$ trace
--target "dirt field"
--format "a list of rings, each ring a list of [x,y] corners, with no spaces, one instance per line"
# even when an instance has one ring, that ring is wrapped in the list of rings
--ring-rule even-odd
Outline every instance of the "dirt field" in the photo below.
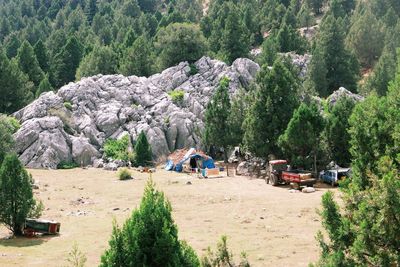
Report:
[[[186,240],[202,256],[209,245],[214,248],[221,235],[227,235],[229,248],[238,256],[242,250],[247,253],[252,266],[306,266],[318,258],[319,252],[314,236],[320,227],[320,219],[315,210],[320,207],[322,194],[328,189],[319,188],[315,193],[308,194],[300,193],[290,193],[287,188],[267,186],[263,180],[250,180],[244,177],[209,179],[199,179],[183,174],[172,173],[160,170],[152,176],[158,188],[164,191],[173,208],[173,216],[179,228],[179,237]],[[44,203],[46,209],[41,217],[61,221],[61,235],[54,237],[28,238],[20,238],[8,240],[0,240],[0,266],[65,266],[67,255],[75,241],[88,258],[87,266],[97,266],[100,260],[100,256],[107,247],[112,227],[113,217],[121,224],[139,203],[148,174],[133,172],[135,180],[117,181],[116,173],[96,169],[55,170],[30,170],[35,180],[39,181],[40,187],[35,193]],[[0,227],[0,239],[8,235],[6,229]],[[192,185],[185,184],[190,180]]]

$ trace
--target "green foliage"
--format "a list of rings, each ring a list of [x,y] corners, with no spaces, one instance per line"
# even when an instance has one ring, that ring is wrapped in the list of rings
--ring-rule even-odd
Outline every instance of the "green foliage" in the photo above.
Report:
[[[355,53],[360,62],[362,66],[367,67],[371,67],[380,56],[382,52],[384,45],[385,33],[385,29],[383,23],[378,20],[370,9],[362,10],[359,7],[352,18],[353,22],[346,39],[348,47]]]
[[[40,67],[32,46],[26,41],[24,41],[21,46],[18,50],[17,59],[20,70],[24,72],[35,85],[36,86],[38,86],[40,82],[44,77],[44,73]]]
[[[68,263],[70,267],[84,267],[86,263],[87,259],[86,255],[81,251],[80,251],[78,246],[75,242],[71,250],[68,254],[68,256],[66,260]]]
[[[269,65],[267,66],[272,66],[275,61],[277,57],[278,50],[279,48],[275,38],[270,37],[265,40],[262,45],[262,51],[259,62],[261,66],[265,64]]]
[[[64,107],[69,110],[72,111],[73,107],[71,102],[66,101],[66,102],[63,103]]]
[[[325,89],[318,85],[319,90],[314,90],[320,93],[323,97],[327,96],[340,87],[344,87],[349,90],[355,91],[357,87],[357,82],[359,71],[357,60],[353,55],[344,48],[344,35],[343,20],[340,18],[335,18],[331,15],[327,15],[321,24],[319,35],[312,55],[317,55],[318,62],[313,64],[320,67],[320,69],[314,67],[310,69],[310,78],[316,85],[323,77],[323,73],[326,72],[326,87]],[[324,64],[325,68],[321,70]]]
[[[156,37],[157,41],[154,45],[158,51],[160,68],[163,69],[174,65],[182,61],[194,62],[204,55],[207,50],[206,41],[199,28],[195,25],[184,23],[173,23],[164,28],[160,29]]]
[[[15,154],[10,154],[5,157],[0,170],[0,206],[2,207],[0,210],[0,223],[4,224],[8,229],[12,231],[14,235],[21,235],[23,226],[27,217],[31,211],[35,209],[36,201],[34,200],[31,185],[31,178]]]
[[[250,267],[250,265],[246,257],[246,254],[242,252],[241,255],[241,259],[240,264],[236,265],[233,260],[233,255],[229,250],[227,246],[227,238],[226,236],[222,236],[220,241],[218,242],[217,246],[217,250],[218,251],[214,252],[209,248],[208,247],[207,254],[201,260],[201,266],[204,267],[230,266],[246,267]]]
[[[92,51],[83,58],[76,72],[76,79],[79,80],[83,77],[89,77],[98,74],[104,74],[102,75],[112,74],[116,73],[117,69],[117,55],[111,47],[105,46],[95,46]]]
[[[265,64],[261,69],[256,79],[256,88],[253,102],[248,111],[244,123],[244,145],[248,150],[258,156],[266,158],[269,155],[280,155],[281,151],[277,144],[278,138],[285,130],[288,123],[292,117],[294,111],[298,106],[298,99],[297,95],[298,87],[297,73],[293,73],[286,65],[283,59],[278,58],[270,70]]]
[[[326,1],[327,0],[306,0],[307,5],[312,9],[315,14],[320,14],[321,12],[321,10],[323,6]]]
[[[168,92],[168,94],[171,98],[173,102],[177,105],[182,105],[183,103],[185,92],[182,90],[175,90]]]
[[[150,40],[149,40],[143,36],[141,36],[134,41],[133,45],[126,50],[126,55],[122,59],[120,65],[120,69],[121,73],[128,76],[132,75],[141,76],[148,76],[152,74],[152,61],[154,61],[152,56],[150,44]]]
[[[301,37],[298,31],[290,25],[288,25],[284,23],[281,27],[277,34],[276,39],[280,52],[289,52],[293,51],[299,54],[303,54],[306,50],[307,46],[307,42],[305,38]]]
[[[329,145],[331,157],[339,166],[349,166],[351,162],[350,147],[350,136],[348,132],[349,124],[349,119],[353,111],[355,105],[354,100],[346,97],[341,97],[329,111],[327,119],[326,128],[326,133]]]
[[[132,175],[131,174],[127,168],[123,168],[119,170],[118,175],[119,180],[125,180],[132,179]]]
[[[190,70],[189,74],[192,76],[197,74],[198,72],[198,70],[195,64],[194,63],[190,63],[192,64],[189,64]]]
[[[291,158],[291,163],[296,166],[302,166],[309,170],[313,163],[316,164],[316,160],[318,148],[320,141],[320,136],[324,128],[324,120],[321,115],[317,105],[313,103],[309,105],[302,103],[299,107],[293,114],[293,116],[289,122],[285,131],[279,138],[279,145],[284,151],[287,157]],[[316,165],[314,165],[314,170],[316,170]]]
[[[38,98],[42,93],[52,91],[53,89],[51,85],[47,73],[44,78],[40,83],[36,91],[36,98]]]
[[[205,144],[224,148],[224,151],[226,151],[228,147],[232,145],[231,131],[230,130],[231,128],[228,120],[231,109],[231,105],[229,95],[229,85],[230,81],[229,78],[225,77],[220,80],[220,81],[215,93],[208,104],[205,114],[205,126],[204,133],[203,137]],[[224,157],[226,163],[228,159],[225,152]]]
[[[0,113],[11,113],[16,111],[21,108],[26,104],[27,104],[32,97],[31,89],[33,88],[33,84],[28,81],[28,77],[20,70],[15,60],[8,60],[8,59],[2,50],[0,50],[0,88],[1,92],[0,97]]]
[[[149,180],[146,186],[142,200],[139,208],[134,210],[131,216],[125,223],[122,228],[114,225],[112,236],[109,242],[110,248],[102,255],[100,266],[104,267],[109,266],[178,266],[199,267],[200,263],[194,251],[184,242],[178,240],[178,229],[172,218],[172,209],[170,204],[165,198],[163,193],[156,190],[153,181]]]
[[[4,157],[9,153],[13,151],[13,148],[15,144],[12,134],[16,132],[19,128],[20,126],[18,121],[11,117],[7,117],[3,115],[0,114],[0,166],[3,161]]]
[[[79,164],[76,163],[72,161],[62,161],[57,165],[57,169],[72,169],[80,167]]]
[[[54,62],[52,65],[52,73],[55,87],[60,87],[67,83],[75,80],[76,71],[79,66],[81,60],[83,56],[83,46],[74,35],[68,39],[66,44],[62,48],[60,52],[54,56]]]
[[[48,72],[49,70],[49,59],[46,46],[45,45],[42,41],[43,40],[39,40],[35,45],[34,48],[34,52],[36,56],[38,63],[43,72]]]
[[[104,152],[107,158],[109,158],[123,160],[127,161],[131,159],[129,151],[130,139],[129,135],[124,135],[121,139],[117,140],[112,139],[108,139],[103,146]]]
[[[152,164],[152,150],[150,144],[149,144],[145,133],[142,131],[137,138],[134,150],[135,152],[135,165],[138,166],[148,166]]]

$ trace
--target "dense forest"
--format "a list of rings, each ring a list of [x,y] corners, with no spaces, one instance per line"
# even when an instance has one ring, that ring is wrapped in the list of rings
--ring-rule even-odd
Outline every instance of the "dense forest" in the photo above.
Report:
[[[45,91],[56,89],[69,82],[100,73],[105,74],[121,73],[125,75],[149,76],[181,61],[195,61],[205,54],[229,63],[239,57],[250,57],[249,49],[262,46],[264,52],[257,59],[258,63],[272,65],[278,52],[311,53],[313,57],[308,78],[303,87],[305,91],[325,97],[340,86],[366,94],[374,90],[380,95],[385,95],[388,82],[394,78],[396,59],[395,49],[400,43],[398,18],[400,13],[400,5],[397,0],[371,1],[341,0],[290,0],[211,1],[206,9],[204,3],[199,0],[75,0],[65,1],[28,0],[14,1],[1,0],[0,5],[0,19],[1,67],[0,87],[2,91],[0,102],[0,112],[11,113],[20,108]],[[301,27],[308,27],[319,24],[318,35],[311,40],[302,37],[297,29]]]
[[[400,48],[400,0],[213,0],[206,4],[199,0],[22,0],[18,1],[0,0],[0,113],[10,114],[23,107],[44,92],[57,89],[68,83],[90,75],[120,73],[126,75],[148,76],[183,61],[194,62],[205,55],[222,60],[228,64],[241,57],[250,57],[262,66],[254,82],[231,99],[228,93],[229,79],[222,79],[205,113],[204,143],[224,148],[241,145],[255,156],[264,157],[272,155],[288,158],[293,164],[310,169],[323,166],[332,160],[342,166],[352,166],[352,177],[341,185],[343,193],[343,205],[339,208],[330,192],[323,196],[322,220],[329,242],[319,233],[318,238],[322,251],[319,266],[398,266],[400,262],[400,183],[399,178],[400,156]],[[307,74],[303,77],[299,75],[297,68],[283,55],[288,52],[312,55]],[[16,121],[3,118],[0,124],[0,134],[10,140],[1,142],[1,153],[12,150],[11,132],[16,132]],[[357,102],[343,97],[334,105],[329,105],[325,98],[341,87],[365,97],[365,101]],[[305,36],[299,29],[316,32],[313,37]],[[262,47],[262,54],[251,53],[252,49]]]

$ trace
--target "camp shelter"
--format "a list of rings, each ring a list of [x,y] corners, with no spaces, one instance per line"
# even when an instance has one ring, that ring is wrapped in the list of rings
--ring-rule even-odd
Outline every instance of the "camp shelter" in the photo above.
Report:
[[[179,149],[174,152],[168,157],[165,169],[170,171],[174,170],[178,172],[183,172],[183,165],[189,162],[190,168],[211,169],[215,168],[214,160],[210,156],[206,155],[203,151],[193,148],[188,149]]]

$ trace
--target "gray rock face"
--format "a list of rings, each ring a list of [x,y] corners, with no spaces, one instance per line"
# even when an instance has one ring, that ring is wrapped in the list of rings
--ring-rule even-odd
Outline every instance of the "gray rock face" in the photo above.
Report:
[[[343,87],[340,87],[337,91],[333,92],[327,99],[329,106],[334,106],[339,99],[343,97],[347,97],[351,99],[356,102],[359,102],[364,100],[364,97],[360,95],[356,94],[353,93]]]
[[[229,90],[232,95],[241,87],[247,86],[254,78],[259,69],[259,65],[248,59],[238,59],[230,66],[220,61],[204,57],[195,63],[199,73],[191,76],[189,64],[185,62],[165,70],[148,78],[132,76],[128,77],[120,75],[101,75],[85,78],[76,83],[70,83],[59,89],[57,93],[51,92],[43,94],[32,103],[13,115],[23,124],[15,136],[19,157],[26,166],[34,168],[54,168],[62,161],[74,161],[79,164],[89,165],[102,156],[100,150],[106,139],[111,138],[118,138],[124,134],[129,134],[133,144],[141,131],[145,132],[152,147],[155,158],[160,158],[179,148],[194,146],[199,148],[202,146],[199,135],[204,126],[203,122],[205,108],[222,77],[227,76],[231,81]],[[185,94],[183,103],[174,103],[168,93],[176,89],[183,90]],[[63,105],[67,101],[73,107],[69,110]]]

